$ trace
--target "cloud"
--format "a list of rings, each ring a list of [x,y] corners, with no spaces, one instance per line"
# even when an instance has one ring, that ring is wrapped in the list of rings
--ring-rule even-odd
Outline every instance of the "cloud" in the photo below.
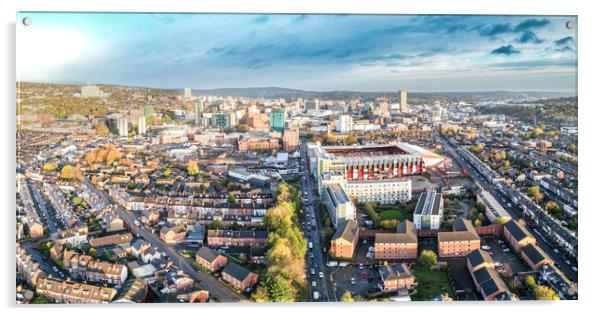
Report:
[[[496,24],[480,30],[479,33],[481,36],[490,37],[494,37],[498,35],[503,34],[511,33],[513,32],[513,28],[511,27],[510,23],[505,23],[507,24]]]
[[[521,36],[517,38],[517,42],[524,44],[529,43],[533,43],[538,44],[543,42],[544,40],[539,38],[534,32],[530,31],[525,31]]]
[[[540,28],[548,25],[551,22],[547,19],[543,19],[539,20],[532,18],[533,19],[528,19],[520,23],[515,27],[514,31],[517,32],[521,32],[526,31],[531,29]]]
[[[511,45],[506,45],[497,48],[491,51],[491,54],[496,55],[511,55],[518,54],[521,52],[520,51],[516,49]]]
[[[560,52],[576,52],[575,48],[568,46],[564,46],[562,47],[556,48],[555,51]]]
[[[574,39],[572,36],[569,36],[562,38],[555,41],[555,45],[558,46],[562,46],[572,44],[574,44]]]

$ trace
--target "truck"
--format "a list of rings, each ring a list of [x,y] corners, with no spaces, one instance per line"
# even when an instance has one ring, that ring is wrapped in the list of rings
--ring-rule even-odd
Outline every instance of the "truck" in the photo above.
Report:
[[[318,299],[319,301],[320,295],[318,291],[314,291],[313,294],[313,299],[317,301]]]
[[[308,247],[309,249],[313,249],[313,243],[312,242],[308,242]]]

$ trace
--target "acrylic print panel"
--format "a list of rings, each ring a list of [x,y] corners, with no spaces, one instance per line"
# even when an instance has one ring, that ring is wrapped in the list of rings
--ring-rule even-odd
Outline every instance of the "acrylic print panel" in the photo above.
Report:
[[[577,299],[577,150],[577,16],[224,14],[96,13],[22,12],[17,14],[17,213],[17,302],[22,303],[95,303],[290,302],[517,300]]]

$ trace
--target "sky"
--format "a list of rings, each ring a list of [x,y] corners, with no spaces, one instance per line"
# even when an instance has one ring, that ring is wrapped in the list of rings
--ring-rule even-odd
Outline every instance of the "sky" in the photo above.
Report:
[[[17,80],[34,82],[112,84],[161,88],[184,88],[203,89],[270,86],[319,91],[344,90],[367,91],[392,91],[402,88],[411,92],[508,90],[513,91],[556,91],[577,94],[577,18],[573,16],[487,16],[431,15],[301,15],[104,13],[36,13],[20,12],[17,18]],[[20,22],[27,16],[32,23],[28,26]]]

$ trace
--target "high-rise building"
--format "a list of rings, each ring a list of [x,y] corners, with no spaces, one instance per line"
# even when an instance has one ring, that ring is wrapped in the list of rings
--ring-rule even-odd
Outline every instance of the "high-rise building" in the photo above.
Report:
[[[126,137],[128,136],[128,122],[127,118],[123,117],[119,117],[117,121],[118,132],[119,136]]]
[[[317,99],[311,100],[305,100],[304,103],[304,107],[305,111],[319,110],[319,99],[315,98]]]
[[[285,112],[282,110],[275,110],[270,112],[269,117],[269,122],[270,130],[281,132],[283,132],[285,128]]]
[[[212,117],[211,125],[214,127],[221,128],[230,128],[234,126],[235,117],[234,113],[214,113]]]
[[[146,117],[144,116],[142,116],[138,118],[138,133],[139,135],[143,135],[146,134]]]
[[[86,85],[81,87],[81,97],[99,97],[101,96],[101,92],[99,87],[98,86],[90,85]]]
[[[204,104],[203,102],[199,100],[195,105],[195,125],[198,125],[202,122],[201,121],[202,114],[204,110]]]
[[[407,113],[409,109],[408,110],[407,97],[407,91],[403,90],[399,90],[399,109],[401,113]]]
[[[297,150],[299,146],[299,133],[297,129],[292,130],[288,129],[283,132],[283,150],[288,152]]]
[[[145,118],[149,118],[153,116],[154,112],[153,106],[151,105],[147,105],[145,108]]]
[[[184,88],[184,99],[186,100],[190,100],[192,97],[192,89],[190,88]]]
[[[341,133],[348,133],[352,131],[353,129],[353,120],[352,116],[348,115],[341,115],[337,121],[336,124],[336,130]]]

